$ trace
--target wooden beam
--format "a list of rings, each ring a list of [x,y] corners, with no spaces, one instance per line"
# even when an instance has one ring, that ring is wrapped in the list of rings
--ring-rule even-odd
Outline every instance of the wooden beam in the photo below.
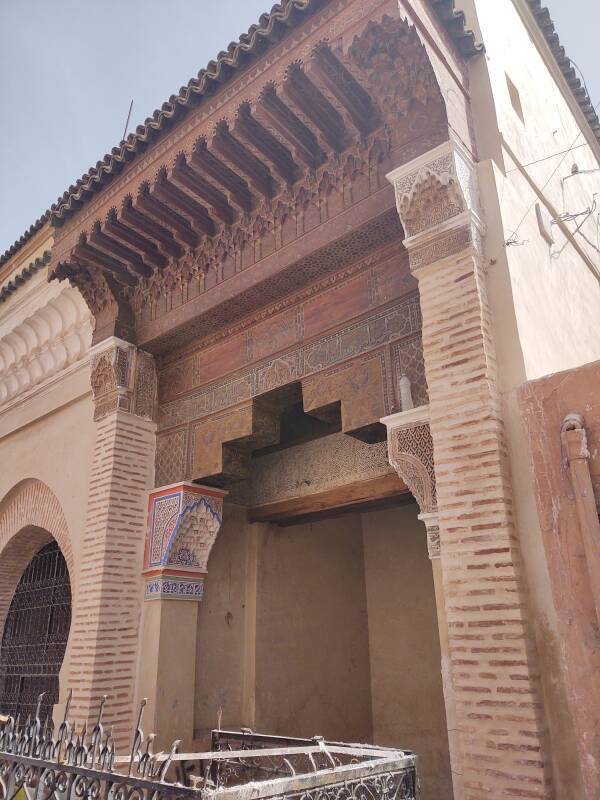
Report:
[[[192,162],[201,172],[206,174],[223,188],[230,202],[240,207],[245,211],[251,211],[253,207],[253,197],[247,183],[238,174],[217,158],[209,150],[206,140],[201,138],[197,143],[192,155]]]
[[[311,124],[316,127],[327,144],[337,153],[342,152],[348,142],[348,133],[343,118],[326,97],[321,93],[299,65],[294,64],[289,67],[288,73],[283,85],[283,90],[289,100]]]
[[[277,137],[258,122],[252,115],[249,103],[244,103],[238,111],[234,133],[250,147],[257,151],[261,156],[270,162],[277,173],[289,184],[294,183],[300,176],[300,170],[290,151]]]
[[[275,88],[272,84],[268,84],[263,91],[259,99],[252,107],[253,116],[264,128],[271,128],[279,134],[289,145],[298,160],[302,162],[311,169],[315,169],[326,160],[325,154],[312,130],[304,124],[283,100],[278,96]]]
[[[280,522],[325,512],[355,507],[363,504],[395,498],[401,498],[406,495],[411,496],[408,489],[395,472],[365,480],[343,485],[324,491],[249,508],[249,518],[251,522]]]
[[[228,201],[227,196],[211,183],[204,178],[187,160],[184,154],[179,154],[169,179],[193,197],[198,197],[209,205],[216,216],[228,225],[232,224],[235,218],[235,211]]]
[[[234,171],[242,172],[258,192],[268,198],[272,198],[275,194],[276,184],[268,167],[231,133],[226,122],[222,121],[218,125],[212,141],[213,146],[225,162],[230,164]]]

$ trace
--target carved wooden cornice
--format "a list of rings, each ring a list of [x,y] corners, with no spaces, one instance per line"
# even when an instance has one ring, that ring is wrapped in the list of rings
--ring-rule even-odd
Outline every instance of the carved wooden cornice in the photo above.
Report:
[[[231,258],[244,259],[244,249],[274,235],[287,218],[300,218],[330,189],[352,180],[388,151],[399,120],[416,104],[423,109],[431,103],[444,107],[429,60],[415,30],[397,17],[386,16],[370,22],[343,47],[322,38],[305,50],[305,55],[272,73],[281,76],[274,81],[267,70],[264,84],[224,107],[218,122],[196,128],[188,144],[148,175],[135,172],[103,216],[95,219],[85,215],[56,238],[51,274],[68,279],[80,290],[96,315],[125,301],[139,313],[144,306],[196,277],[201,281]]]

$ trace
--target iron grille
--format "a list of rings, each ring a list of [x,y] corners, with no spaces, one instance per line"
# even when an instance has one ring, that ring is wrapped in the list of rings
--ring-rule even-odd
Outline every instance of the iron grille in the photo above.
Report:
[[[53,541],[40,549],[34,556],[22,575],[12,600],[6,619],[0,652],[0,708],[6,714],[26,716],[35,713],[39,694],[45,693],[40,711],[43,719],[51,714],[53,705],[58,701],[58,677],[65,651],[71,622],[71,588],[66,562],[57,543]]]

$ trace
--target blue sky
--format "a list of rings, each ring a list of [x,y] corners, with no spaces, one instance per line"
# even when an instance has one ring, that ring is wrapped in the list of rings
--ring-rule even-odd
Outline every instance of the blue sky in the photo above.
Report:
[[[268,10],[269,0],[104,0],[2,0],[0,11],[0,126],[2,145],[0,156],[0,254],[34,222],[65,189],[121,139],[130,102],[134,100],[130,131],[230,42]],[[600,33],[600,2],[596,0],[546,0],[566,50],[584,72],[594,103],[600,102],[600,70],[597,50]]]

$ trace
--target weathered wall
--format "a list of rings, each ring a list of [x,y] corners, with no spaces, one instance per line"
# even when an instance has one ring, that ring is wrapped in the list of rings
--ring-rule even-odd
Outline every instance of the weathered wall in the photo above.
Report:
[[[559,667],[566,677],[567,699],[564,709],[565,717],[571,716],[574,732],[573,743],[577,750],[577,766],[581,769],[587,790],[586,797],[596,797],[600,787],[600,683],[589,677],[600,674],[600,649],[598,645],[598,624],[584,544],[585,531],[581,529],[574,495],[569,479],[564,449],[561,444],[561,425],[567,414],[574,412],[583,415],[590,457],[589,465],[598,500],[600,481],[600,361],[575,370],[559,373],[524,385],[519,392],[519,404],[527,433],[529,448],[528,465],[532,474],[543,545],[548,563],[554,606],[557,618],[557,631],[551,633],[552,644]]]
[[[372,705],[373,709],[373,740],[377,745],[404,746],[415,750],[418,755],[424,798],[450,797],[452,793],[446,724],[440,667],[440,651],[431,563],[428,558],[425,527],[417,518],[417,505],[362,514],[368,618]]]
[[[306,736],[321,734],[328,738],[349,741],[371,741],[372,732],[367,615],[363,562],[362,533],[360,515],[354,514],[286,528],[271,527],[266,530],[259,547],[256,648],[256,727],[276,733]]]
[[[199,606],[198,618],[195,717],[195,738],[207,744],[210,731],[221,721],[223,726],[254,726],[253,711],[253,685],[250,699],[248,684],[253,678],[256,577],[256,541],[263,526],[247,524],[245,508],[225,502],[223,522],[210,555],[203,599]],[[249,625],[251,639],[247,642]]]
[[[418,521],[416,504],[374,512],[345,514],[326,520],[287,527],[247,524],[245,509],[226,503],[223,525],[211,553],[204,597],[199,610],[196,673],[196,740],[205,744],[210,730],[221,719],[223,726],[248,726],[264,732],[306,736],[320,734],[329,738],[405,747],[418,752],[425,799],[451,796],[448,749],[433,581],[423,524]]]

